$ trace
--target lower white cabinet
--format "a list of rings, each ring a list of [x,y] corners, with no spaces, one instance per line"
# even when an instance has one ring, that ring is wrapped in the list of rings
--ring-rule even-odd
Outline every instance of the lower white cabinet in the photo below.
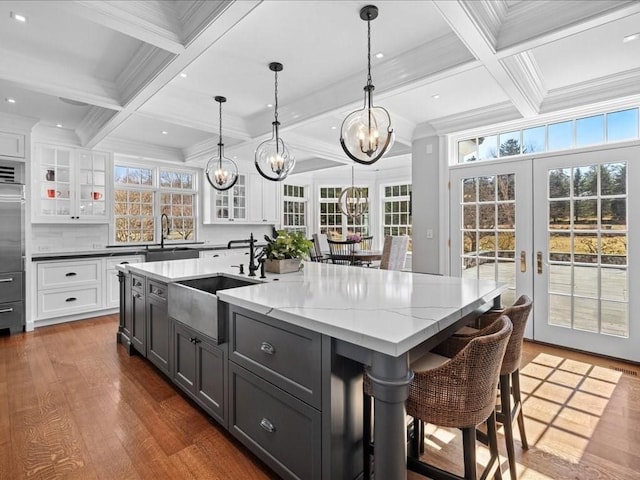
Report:
[[[118,308],[120,300],[119,291],[119,282],[118,271],[116,268],[117,265],[122,264],[137,263],[144,262],[144,258],[141,254],[136,256],[127,256],[107,258],[106,261],[106,303],[105,308]]]
[[[119,306],[119,285],[116,266],[121,263],[135,263],[143,261],[143,256],[98,257],[83,259],[45,261],[37,263],[37,320],[42,320],[116,308]]]

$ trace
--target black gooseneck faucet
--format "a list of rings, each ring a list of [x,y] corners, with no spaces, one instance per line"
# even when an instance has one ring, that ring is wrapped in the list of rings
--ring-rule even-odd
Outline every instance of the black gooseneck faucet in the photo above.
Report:
[[[256,240],[254,238],[253,234],[251,232],[249,242],[249,263],[248,267],[249,271],[248,276],[252,277],[256,275],[256,271],[259,267],[256,262],[255,253],[255,245]]]
[[[167,214],[163,213],[161,216],[160,222],[161,234],[161,248],[164,248],[165,233],[166,234],[167,236],[171,234],[170,230],[170,223],[169,218]],[[166,232],[165,232],[164,227],[164,222],[166,219]]]

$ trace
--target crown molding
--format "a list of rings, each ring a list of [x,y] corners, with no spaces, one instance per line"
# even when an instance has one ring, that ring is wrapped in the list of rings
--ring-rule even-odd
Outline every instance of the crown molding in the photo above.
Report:
[[[497,43],[497,53],[500,58],[535,48],[540,46],[625,17],[640,13],[640,2],[632,0],[593,0],[586,2],[580,2],[578,9],[575,1],[559,0],[538,0],[534,1],[522,1],[509,8],[507,17],[503,23]]]
[[[117,76],[116,81],[124,105],[126,105],[150,83],[175,57],[175,55],[148,44],[143,44],[135,53],[121,73]]]
[[[528,52],[523,52],[513,56],[502,59],[501,62],[511,77],[513,82],[521,91],[523,96],[527,98],[529,103],[531,104],[539,111],[542,102],[547,93],[542,76],[542,74],[532,54]]]
[[[119,137],[112,136],[98,143],[97,148],[119,154],[153,160],[161,160],[176,163],[185,163],[184,155],[180,149],[159,146],[154,144],[145,143]]]
[[[86,145],[94,133],[100,129],[103,125],[109,121],[116,115],[116,111],[109,110],[94,106],[91,106],[79,125],[76,129],[76,133],[82,145]]]
[[[480,127],[486,125],[515,120],[523,117],[511,102],[503,102],[492,106],[484,107],[432,120],[428,122],[438,135],[450,134],[456,132]]]
[[[542,103],[541,108],[541,113],[546,113],[584,106],[591,104],[633,96],[640,94],[640,68],[621,73],[583,82],[569,86],[551,90]]]
[[[185,45],[190,44],[199,34],[207,29],[226,9],[230,8],[234,1],[212,0],[206,1],[188,1],[179,7],[178,18],[182,26],[183,36]],[[255,2],[254,9],[260,2]]]
[[[46,142],[59,144],[69,146],[78,147],[82,146],[76,132],[70,129],[53,127],[48,125],[37,124],[32,131],[32,138],[33,142]]]
[[[485,39],[486,43],[492,47],[495,52],[497,46],[500,29],[507,15],[508,9],[507,3],[503,0],[499,0],[491,2],[487,0],[465,0],[460,2],[467,13],[473,20],[477,28],[481,33]]]
[[[185,49],[181,42],[180,25],[176,20],[175,9],[172,2],[153,0],[128,0],[124,2],[115,2],[100,0],[79,0],[72,2],[58,2],[58,8],[65,9],[68,13],[78,16],[156,47],[175,54],[180,53]]]

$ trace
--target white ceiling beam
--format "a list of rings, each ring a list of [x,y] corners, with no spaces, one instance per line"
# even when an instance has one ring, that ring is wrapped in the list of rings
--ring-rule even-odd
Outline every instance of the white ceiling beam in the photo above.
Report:
[[[537,0],[517,3],[508,10],[508,14],[500,30],[496,45],[497,57],[503,58],[541,46],[632,15],[640,13],[640,2],[631,0],[618,1],[610,0],[594,0],[577,4],[573,1],[559,0]]]
[[[435,0],[434,3],[448,24],[473,55],[484,64],[489,73],[501,87],[523,117],[531,117],[537,115],[540,104],[537,99],[527,95],[526,89],[522,88],[515,80],[496,55],[496,47],[486,35],[486,29],[481,27],[482,21],[464,3],[447,0]]]
[[[132,0],[122,1],[88,0],[78,0],[73,2],[57,2],[58,8],[66,10],[70,14],[76,15],[95,23],[126,35],[174,54],[178,54],[185,50],[182,42],[181,29],[174,10],[172,2],[154,0],[136,1]]]
[[[155,64],[155,69],[144,71],[142,85],[138,90],[132,89],[127,95],[127,102],[124,109],[101,126],[96,128],[87,135],[86,147],[92,148],[119,127],[129,116],[135,112],[206,50],[218,40],[236,24],[248,15],[260,2],[259,0],[244,0],[242,1],[212,2],[203,2],[209,5],[209,16],[198,24],[204,29],[197,34],[190,35],[193,39],[179,55],[164,57],[164,61],[156,65],[154,54],[150,54],[147,58],[148,64]]]
[[[62,97],[113,110],[122,110],[120,98],[115,84],[66,68],[61,70],[60,65],[34,57],[24,55],[0,48],[0,79],[5,80],[19,87],[57,97]]]

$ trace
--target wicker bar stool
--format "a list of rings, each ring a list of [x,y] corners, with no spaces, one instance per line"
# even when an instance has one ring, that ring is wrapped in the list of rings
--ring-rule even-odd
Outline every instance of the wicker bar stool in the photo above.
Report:
[[[407,402],[407,414],[414,418],[414,431],[412,447],[407,463],[409,469],[433,479],[457,479],[476,480],[476,427],[487,421],[489,445],[491,456],[481,478],[501,479],[496,430],[495,407],[500,368],[512,328],[510,319],[503,315],[481,334],[474,338],[451,359],[440,357],[444,364],[419,371],[420,364],[433,363],[433,356],[428,354],[413,365],[414,375]],[[464,478],[418,460],[423,440],[421,422],[445,427],[460,428],[463,434],[464,460]],[[370,478],[371,428],[371,413],[369,409],[369,417],[365,416],[364,429],[365,479]],[[365,374],[364,383],[365,409],[370,408],[372,387],[370,378]]]
[[[496,411],[496,418],[498,422],[503,424],[511,480],[517,480],[517,474],[513,430],[513,421],[517,419],[523,449],[528,450],[528,445],[524,423],[519,377],[524,332],[532,307],[532,300],[526,295],[521,295],[512,306],[499,310],[492,310],[477,318],[476,328],[464,327],[457,332],[451,337],[434,349],[434,352],[447,357],[452,357],[472,339],[477,336],[484,335],[485,330],[501,315],[507,315],[513,323],[513,331],[509,340],[500,371],[500,409]],[[488,440],[483,432],[477,431],[478,439],[487,445]]]

